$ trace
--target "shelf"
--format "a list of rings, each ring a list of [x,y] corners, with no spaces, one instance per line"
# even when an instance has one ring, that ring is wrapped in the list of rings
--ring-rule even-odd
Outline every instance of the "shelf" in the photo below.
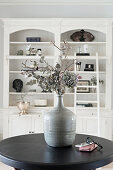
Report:
[[[76,106],[76,109],[79,110],[97,110],[97,107],[80,107]],[[107,109],[104,107],[100,107],[100,111],[102,109]]]
[[[97,107],[80,107],[76,106],[76,110],[97,110]],[[105,107],[100,107],[100,109],[105,109]],[[94,115],[93,114],[93,116],[94,116]]]
[[[10,74],[21,74],[23,72],[21,71],[9,71]]]
[[[44,44],[51,45],[51,42],[10,42],[10,44],[14,44],[14,45],[18,44],[16,45],[20,44],[24,45],[33,44],[38,44],[39,46],[39,44],[43,45]]]
[[[77,86],[77,88],[97,88],[97,86]]]
[[[9,71],[10,74],[20,74],[25,71]],[[41,75],[49,75],[46,73],[44,73],[40,71],[34,71],[34,73],[39,73]]]
[[[80,100],[76,100],[76,103],[98,103],[98,101],[90,101],[92,100],[88,101]]]
[[[6,58],[9,59],[21,59],[19,60],[26,59],[32,59],[39,60],[40,58],[40,56],[23,56],[25,55],[21,56],[19,56],[13,55],[15,56],[10,55]],[[45,59],[50,59],[54,60],[54,57],[52,56],[45,56]]]
[[[101,59],[106,59],[104,60],[110,59],[108,57],[104,56],[68,56],[65,58],[66,57],[61,58],[67,60],[73,60],[71,59],[75,60],[78,59],[82,59],[87,60],[85,59],[91,60],[98,59],[96,58]]]
[[[93,71],[76,71],[77,74],[97,74],[97,72]],[[9,73],[14,74],[21,74],[22,71],[9,71]],[[107,72],[99,72],[99,74],[105,74]],[[74,71],[70,71],[73,72],[74,74]],[[38,70],[38,72],[39,72],[39,71]]]
[[[97,95],[97,93],[75,93],[78,95],[85,95],[83,94],[88,95]],[[105,93],[99,93],[99,95],[105,95]]]
[[[86,60],[87,59],[92,60],[93,58],[93,60],[97,58],[97,56],[67,56],[65,59],[65,57],[61,59],[69,60],[74,59],[74,60],[79,59],[85,59]],[[27,56],[23,55],[23,56],[14,55],[11,55],[7,56],[7,59],[37,59],[38,60],[40,56]],[[98,59],[110,59],[108,57],[104,56],[98,56]],[[52,56],[45,56],[45,59],[54,59],[54,55]]]
[[[96,74],[98,73],[95,71],[76,71],[76,73],[81,74]],[[100,74],[105,74],[107,72],[101,71],[98,72]]]
[[[21,92],[23,93],[19,92],[9,92],[9,95],[46,95],[44,94],[49,95],[53,95],[55,93],[42,93],[38,92],[40,93],[36,92]]]
[[[106,42],[69,42],[69,41],[66,43],[73,44],[95,44],[93,45],[102,44],[106,44]],[[62,41],[61,43],[63,43]]]
[[[99,59],[110,59],[108,57],[104,56],[74,56],[75,59],[85,59],[86,60],[87,59],[92,60],[93,58],[93,60],[98,58]]]
[[[48,105],[43,107],[39,107],[33,106],[30,105],[29,111],[35,111],[36,110],[37,112],[37,109],[48,109],[46,110],[51,109],[55,106],[48,106]],[[17,110],[18,109],[17,106],[13,105],[8,106],[8,109],[12,109],[13,111],[13,109]],[[37,113],[31,112],[30,113],[26,115],[22,115],[22,116],[33,115],[34,113],[34,115],[39,113],[35,112]],[[19,113],[15,113],[15,115],[17,114]]]
[[[66,92],[68,93],[64,93],[64,95],[74,95],[74,93],[70,93]]]
[[[15,92],[9,92],[10,95],[17,95],[26,94],[30,95],[39,94],[43,94],[41,95],[46,94],[55,94],[53,93],[45,93],[31,92],[21,92],[23,93],[17,92],[19,93]],[[83,94],[88,95],[97,95],[97,93],[76,93],[78,95],[85,95]],[[64,93],[64,95],[74,95],[75,93]],[[105,95],[105,93],[99,93],[99,95]]]
[[[30,110],[36,110],[41,108],[42,109],[51,109],[55,106],[52,106],[40,107],[30,106]],[[79,110],[97,110],[97,107],[80,107],[76,106],[76,109]],[[9,106],[8,109],[17,109],[17,106]],[[100,110],[104,110],[108,108],[105,107],[100,107]],[[71,110],[75,109],[72,107],[71,107],[65,107]],[[32,114],[34,114],[33,112]]]
[[[30,106],[29,110],[34,110],[35,111],[36,110],[37,111],[37,109],[48,109],[46,110],[50,109],[49,110],[55,107],[53,106],[47,106],[49,105],[43,107],[37,106],[39,107],[34,106]],[[8,109],[18,109],[17,106],[10,106],[12,105],[8,106]],[[66,105],[66,108],[74,111],[74,108],[72,107],[67,107]],[[36,114],[32,112],[27,115],[34,114]],[[35,113],[37,114],[37,112]],[[27,116],[26,114],[25,116]]]
[[[46,94],[47,96],[47,94],[51,95],[55,93],[42,93],[38,92],[40,93],[36,92],[21,92],[23,93],[17,92],[9,92],[10,95],[19,95],[23,94],[30,95],[36,95],[34,94],[39,95],[37,94],[41,95],[45,94],[44,95]],[[63,95],[74,95],[74,93],[66,93]]]

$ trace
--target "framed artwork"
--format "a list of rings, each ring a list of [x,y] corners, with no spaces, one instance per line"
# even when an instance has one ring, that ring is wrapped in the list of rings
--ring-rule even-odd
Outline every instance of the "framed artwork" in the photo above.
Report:
[[[77,93],[90,93],[90,88],[88,87],[77,87]],[[77,86],[89,86],[90,85],[90,81],[88,80],[79,80],[77,84]]]

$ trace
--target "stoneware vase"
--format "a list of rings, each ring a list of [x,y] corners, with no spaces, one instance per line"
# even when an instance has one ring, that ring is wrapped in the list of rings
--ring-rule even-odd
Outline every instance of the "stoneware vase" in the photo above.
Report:
[[[62,147],[71,146],[73,143],[75,139],[76,123],[76,118],[75,114],[71,111],[64,107],[63,100],[63,96],[57,96],[57,102],[56,107],[55,107],[50,111],[44,114],[44,134],[45,140],[48,145],[52,147]]]

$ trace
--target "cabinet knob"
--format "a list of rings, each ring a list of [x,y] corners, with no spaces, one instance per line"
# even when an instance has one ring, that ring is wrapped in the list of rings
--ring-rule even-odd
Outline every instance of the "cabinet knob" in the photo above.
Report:
[[[33,131],[29,131],[30,135],[32,133],[36,133]]]

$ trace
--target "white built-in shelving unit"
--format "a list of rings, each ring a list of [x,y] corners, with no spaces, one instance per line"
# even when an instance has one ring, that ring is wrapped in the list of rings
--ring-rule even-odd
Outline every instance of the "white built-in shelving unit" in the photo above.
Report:
[[[52,45],[51,41],[55,41],[55,38],[54,33],[46,30],[36,29],[27,29],[19,31],[10,34],[9,43],[9,54],[7,57],[7,58],[9,61],[9,83],[10,81],[9,88],[9,106],[16,106],[16,102],[19,100],[21,100],[21,97],[25,98],[25,100],[29,100],[31,104],[32,105],[33,105],[33,101],[38,98],[41,99],[45,98],[48,102],[48,106],[53,106],[54,104],[54,93],[41,93],[42,91],[42,89],[37,87],[37,85],[33,85],[33,87],[29,86],[26,85],[26,82],[30,80],[28,80],[22,75],[21,74],[22,66],[22,62],[25,62],[25,60],[28,60],[28,62],[31,60],[35,60],[39,61],[40,57],[38,56],[28,56],[26,55],[26,51],[27,45],[31,44],[32,49],[33,48],[42,49],[42,53],[44,54],[46,60],[53,65],[54,65],[55,58],[54,55],[54,48]],[[24,85],[23,88],[22,93],[16,93],[14,89],[12,87],[12,82],[17,78],[18,78],[22,80]],[[26,38],[31,36],[32,37],[41,37],[41,42],[26,42]],[[16,54],[18,50],[22,50],[24,51],[24,55],[20,56],[17,56]],[[31,92],[33,90],[36,92]]]
[[[94,21],[89,19],[85,20],[67,19],[47,19],[19,20],[10,20],[4,19],[4,45],[6,50],[4,52],[4,79],[3,102],[5,108],[11,108],[16,106],[18,101],[23,97],[33,105],[33,101],[36,99],[47,99],[48,104],[47,107],[54,107],[56,100],[56,93],[42,93],[42,89],[35,85],[31,86],[27,86],[26,83],[28,80],[21,74],[22,64],[26,60],[31,61],[35,60],[39,61],[40,56],[26,56],[26,49],[27,45],[31,44],[31,47],[39,49],[41,48],[43,54],[47,60],[51,65],[55,65],[58,60],[59,55],[59,51],[52,45],[51,41],[54,41],[57,46],[62,46],[65,39],[71,48],[66,59],[65,56],[62,60],[62,64],[65,69],[66,62],[72,62],[75,60],[82,63],[80,71],[76,70],[76,65],[74,64],[70,67],[70,71],[74,72],[82,77],[82,79],[90,82],[92,77],[96,77],[97,81],[97,85],[91,86],[91,83],[87,86],[79,86],[72,91],[70,89],[66,89],[66,92],[64,96],[64,102],[65,106],[71,109],[73,108],[76,114],[80,116],[83,111],[86,112],[95,113],[95,119],[99,121],[94,125],[99,128],[94,133],[89,134],[96,134],[100,135],[100,114],[101,110],[110,109],[111,107],[111,83],[109,83],[112,75],[111,70],[112,61],[111,59],[112,55],[112,51],[111,47],[112,43],[111,38],[111,21],[96,20]],[[90,42],[75,42],[70,39],[70,36],[75,32],[82,29],[93,34],[95,37],[94,41]],[[23,82],[23,88],[22,93],[18,93],[13,89],[12,84],[15,79],[21,79]],[[80,46],[82,50],[85,44],[87,44],[90,56],[76,56],[76,52]],[[26,37],[41,37],[41,42],[26,42]],[[84,71],[85,65],[88,64],[94,64],[94,71]],[[91,91],[87,93],[83,92],[77,92],[77,88],[86,89],[88,87]],[[24,55],[18,57],[16,54],[18,50],[24,50]],[[92,104],[92,107],[85,107],[84,103],[85,104]],[[105,82],[103,84],[99,84],[99,80],[103,80]],[[30,91],[35,90],[35,93]],[[87,124],[85,121],[85,127]],[[82,119],[80,119],[79,124]],[[84,133],[82,130],[80,132]]]
[[[32,30],[23,30],[16,33],[14,33],[10,34],[10,39],[9,46],[10,50],[8,55],[7,58],[9,61],[9,79],[10,83],[9,94],[9,105],[17,105],[15,104],[17,103],[13,104],[12,101],[16,102],[18,94],[19,95],[30,95],[31,101],[35,94],[37,99],[37,95],[38,95],[40,99],[40,95],[45,97],[45,96],[52,95],[52,97],[54,93],[41,93],[41,88],[39,92],[38,93],[36,87],[33,89],[37,91],[35,92],[29,92],[29,91],[31,87],[27,87],[27,91],[25,91],[26,87],[23,89],[22,93],[16,93],[14,89],[12,87],[12,83],[14,79],[19,78],[23,80],[26,83],[27,80],[21,75],[22,63],[26,60],[39,60],[39,56],[26,56],[26,49],[27,45],[31,44],[33,46],[31,47],[41,48],[43,54],[43,51],[47,51],[44,49],[48,48],[47,53],[46,52],[44,53],[45,57],[48,61],[48,62],[52,63],[56,60],[54,50],[52,43],[48,40],[48,35],[47,31],[37,30],[38,34],[41,37],[42,41],[40,42],[26,42],[25,43],[27,35],[28,37],[32,34],[34,37],[36,34],[36,29],[35,31],[31,29]],[[96,70],[96,65],[95,61],[97,57],[97,56],[76,56],[75,58],[74,54],[70,56],[63,60],[69,60],[66,62],[72,62],[70,61],[76,58],[76,60],[81,61],[82,59],[82,64],[84,64],[84,65],[81,71],[76,71],[76,73],[80,75],[84,78],[85,76],[90,81],[91,76],[95,76],[98,74],[104,74],[104,78],[106,74],[106,70],[98,71],[97,73],[97,70],[93,71],[84,71],[85,65],[85,63],[89,62],[94,64]],[[87,44],[92,47],[94,51],[95,49],[95,54],[98,53],[98,49],[97,51],[98,45],[99,45],[103,53],[103,49],[105,49],[106,45],[105,39],[105,35],[103,32],[103,38],[101,32],[100,34],[104,41],[86,42],[72,42],[71,39],[66,43],[70,43],[69,44],[72,49],[69,51],[73,50],[73,52],[76,52],[76,48],[81,47],[85,44]],[[69,36],[67,37],[67,32],[60,35],[62,40],[62,36],[64,36],[64,40],[68,39],[71,35],[76,29],[74,31],[70,31],[70,33],[68,33]],[[17,56],[16,54],[18,50],[20,50],[21,48],[24,52],[24,56]],[[92,93],[77,93],[77,97],[86,95],[91,97]],[[101,58],[101,60],[106,60],[107,58],[105,52],[103,56],[102,57],[101,52],[99,57],[97,58]],[[93,87],[87,86],[77,86],[80,88],[92,88],[96,89],[98,87],[96,86],[91,86]],[[49,40],[54,41],[54,37],[52,33],[49,33]],[[77,100],[76,102],[83,103],[89,103],[90,100],[85,101],[81,100]],[[93,30],[94,34],[95,34],[99,36],[99,33]],[[67,92],[65,96],[72,94],[72,93]],[[69,107],[74,107],[71,102]],[[46,40],[47,41],[43,41],[43,35]],[[90,102],[94,103],[98,102],[92,101]],[[92,32],[92,29],[87,31]],[[89,53],[93,52],[89,50]],[[48,55],[46,54],[54,54],[52,55]],[[18,36],[20,41],[18,41]],[[98,93],[95,93],[95,97],[96,95]],[[105,107],[105,102],[103,104]],[[97,38],[95,35],[95,39]],[[61,42],[62,46],[63,42]],[[101,65],[101,69],[103,69],[102,67]],[[104,91],[103,93],[100,94],[104,94]],[[72,71],[75,72],[75,70]],[[26,86],[25,83],[24,86]],[[51,40],[50,38],[51,35]],[[73,100],[74,102],[74,97]]]

